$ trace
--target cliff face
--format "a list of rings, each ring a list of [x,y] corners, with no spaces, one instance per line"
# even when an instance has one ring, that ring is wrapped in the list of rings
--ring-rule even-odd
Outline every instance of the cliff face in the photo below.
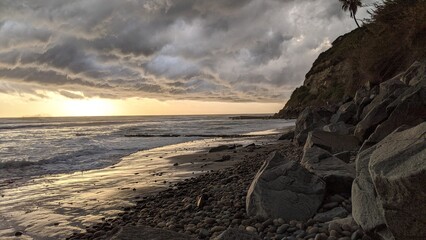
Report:
[[[285,106],[275,117],[282,118],[296,118],[303,109],[309,106],[317,106],[334,105],[354,97],[357,90],[363,86],[369,88],[395,76],[406,69],[415,61],[422,61],[426,59],[426,2],[418,0],[409,1],[401,0],[385,0],[384,4],[378,5],[371,18],[364,26],[337,38],[332,44],[331,48],[320,54],[307,74],[303,85],[295,90]]]
[[[361,76],[358,65],[356,61],[356,52],[363,38],[367,33],[367,29],[361,28],[339,37],[332,43],[332,47],[319,55],[309,72],[305,75],[305,80],[302,86],[298,88],[293,92],[291,97],[285,106],[280,112],[276,114],[276,117],[294,118],[307,106],[320,106],[337,103],[346,97],[353,97],[357,89],[366,83],[366,79]]]

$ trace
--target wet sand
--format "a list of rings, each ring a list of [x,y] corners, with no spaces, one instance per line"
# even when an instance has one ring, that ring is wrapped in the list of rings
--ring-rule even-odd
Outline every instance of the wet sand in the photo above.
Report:
[[[118,214],[123,211],[125,207],[134,205],[137,200],[166,189],[173,183],[214,170],[222,169],[238,163],[242,158],[242,154],[250,154],[242,147],[215,153],[208,153],[208,149],[223,144],[233,144],[245,146],[252,143],[258,144],[271,144],[277,139],[277,135],[268,135],[234,139],[214,139],[200,140],[138,152],[123,158],[119,163],[107,168],[69,174],[51,175],[18,181],[0,186],[0,239],[15,239],[15,234],[20,231],[23,235],[19,239],[53,239],[64,238],[75,232],[81,232],[88,226]],[[229,160],[222,161],[224,155],[230,156]]]

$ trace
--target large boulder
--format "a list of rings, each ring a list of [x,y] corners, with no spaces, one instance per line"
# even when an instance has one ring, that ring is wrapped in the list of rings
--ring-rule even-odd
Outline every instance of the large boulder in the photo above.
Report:
[[[359,142],[357,138],[351,135],[342,135],[334,133],[318,130],[314,130],[308,134],[308,137],[305,144],[304,148],[306,149],[315,146],[322,148],[332,153],[337,153],[345,151],[353,151],[358,150],[360,146]]]
[[[311,148],[305,149],[303,157],[301,162],[303,166],[311,172],[320,177],[326,182],[327,186],[327,191],[334,193],[350,192],[351,190],[352,183],[355,177],[355,169],[353,165],[348,164],[344,162],[340,159],[332,155],[325,150],[317,147],[313,147]]]
[[[360,119],[364,119],[370,112],[371,111],[385,101],[390,102],[397,98],[405,89],[407,85],[401,81],[401,74],[400,74],[391,79],[384,82],[379,85],[379,91],[378,95],[374,96],[371,102],[363,108],[362,112],[360,116]]]
[[[295,134],[295,138],[296,142],[303,146],[307,138],[308,133],[313,130],[317,128],[322,128],[323,126],[328,124],[333,112],[325,108],[320,108],[308,107],[298,116],[296,123]]]
[[[380,141],[399,127],[403,125],[415,126],[420,123],[424,122],[426,119],[426,87],[417,86],[419,87],[413,87],[405,90],[405,92],[398,97],[395,101],[388,105],[386,111],[391,113],[389,117],[377,127],[373,133],[368,139],[368,143],[376,143]]]
[[[383,209],[387,227],[393,234],[396,239],[426,239],[426,176],[426,121],[414,127],[403,131],[397,130],[378,143],[375,150],[370,157],[369,170],[371,177],[377,193],[377,197]]]
[[[377,194],[370,175],[368,168],[368,163],[369,165],[371,155],[374,151],[376,147],[371,147],[361,152],[357,155],[356,162],[356,177],[353,183],[352,188],[352,215],[354,219],[364,230],[368,232],[372,232],[382,226],[385,226],[385,220],[382,207],[379,204],[376,198]]]
[[[326,125],[322,128],[323,131],[335,133],[342,135],[347,135],[352,134],[352,133],[354,130],[354,126],[352,125],[347,124],[343,122],[336,122],[338,123],[333,123]]]
[[[343,122],[346,123],[352,123],[354,118],[355,116],[356,118],[357,109],[357,105],[352,101],[350,102],[348,102],[340,106],[338,110],[331,118],[331,123]]]
[[[262,166],[256,175],[248,191],[246,201],[246,211],[249,216],[261,216],[267,218],[281,218],[286,221],[295,220],[307,220],[314,215],[322,203],[325,193],[326,185],[324,181],[301,166],[299,162],[287,160],[277,152],[273,152]]]
[[[361,141],[363,141],[368,138],[371,134],[379,124],[388,118],[389,114],[386,110],[386,109],[389,103],[390,105],[391,99],[385,99],[372,108],[362,120],[357,124],[355,128],[354,135]]]

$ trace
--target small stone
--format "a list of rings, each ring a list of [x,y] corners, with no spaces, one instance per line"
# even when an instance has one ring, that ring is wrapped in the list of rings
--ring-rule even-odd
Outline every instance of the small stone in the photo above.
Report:
[[[338,238],[338,240],[350,240],[350,238],[348,237],[340,237],[342,238]]]
[[[282,225],[279,227],[278,227],[276,232],[279,234],[284,234],[282,233],[286,232],[289,227],[289,226],[288,224],[284,224]]]
[[[174,163],[173,166],[178,166],[179,164],[178,163]]]
[[[22,232],[18,231],[16,233],[15,231],[15,236],[18,237],[22,236],[24,234]]]
[[[353,233],[351,236],[351,240],[357,240],[362,239],[362,237],[363,235],[361,230],[358,230],[354,232]]]
[[[199,238],[201,238],[201,239],[209,237],[210,233],[207,229],[201,228],[199,231]]]
[[[330,232],[329,230],[329,235],[333,237],[336,237],[337,239],[338,235],[338,232],[335,230],[331,230]]]
[[[309,229],[308,229],[307,233],[308,231],[308,234],[318,233],[319,232],[319,228],[317,227],[313,227]]]
[[[352,231],[352,227],[351,226],[347,224],[344,224],[340,227],[345,231]]]
[[[226,230],[226,228],[222,226],[214,226],[211,230],[211,232],[221,232],[225,230]]]
[[[340,225],[338,223],[332,222],[331,222],[328,227],[328,229],[329,231],[334,230],[337,232],[341,232],[342,231]]]
[[[247,226],[246,229],[246,231],[256,233],[257,231],[257,229],[256,228],[251,226]]]
[[[328,237],[327,236],[325,233],[321,233],[316,235],[314,240],[327,240]]]

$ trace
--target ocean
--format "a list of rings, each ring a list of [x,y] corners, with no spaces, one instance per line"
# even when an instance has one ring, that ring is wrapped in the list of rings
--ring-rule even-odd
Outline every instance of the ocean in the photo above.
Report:
[[[286,127],[294,125],[294,121],[278,119],[249,119],[232,120],[230,115],[215,115],[213,116],[133,116],[111,117],[68,117],[46,118],[7,118],[0,119],[0,179],[15,177],[34,176],[90,170],[106,167],[117,163],[122,157],[138,151],[150,149],[200,139],[218,137],[237,137],[241,135],[266,134],[277,132]]]

